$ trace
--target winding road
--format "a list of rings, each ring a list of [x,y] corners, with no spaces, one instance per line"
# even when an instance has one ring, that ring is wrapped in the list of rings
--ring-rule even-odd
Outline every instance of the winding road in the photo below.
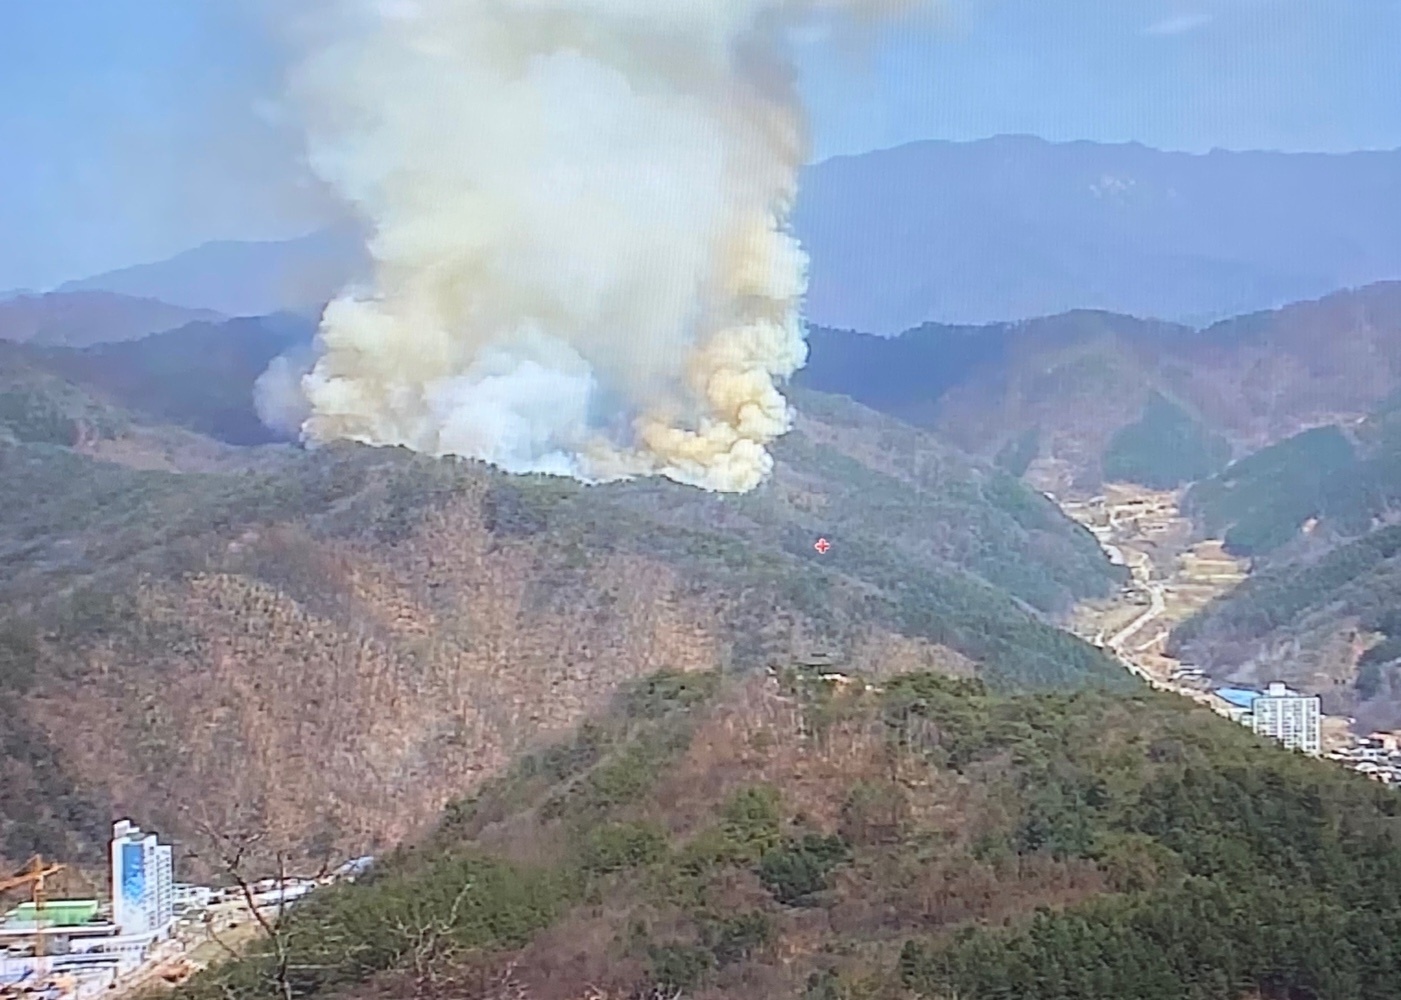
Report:
[[[1151,579],[1151,558],[1145,553],[1129,549],[1129,559],[1124,559],[1125,552],[1117,546],[1101,543],[1112,559],[1116,555],[1120,556],[1117,562],[1129,565],[1137,589],[1149,596],[1149,606],[1139,615],[1112,636],[1102,642],[1103,647],[1111,651],[1129,671],[1155,688],[1176,691],[1175,687],[1154,677],[1131,656],[1127,653],[1125,647],[1129,639],[1136,635],[1165,613],[1166,604],[1163,584]],[[1140,652],[1154,644],[1150,642],[1134,650]]]
[[[1147,591],[1150,599],[1149,607],[1139,616],[1113,636],[1108,639],[1105,645],[1121,655],[1128,639],[1139,632],[1163,614],[1166,608],[1162,585],[1146,581],[1141,588]]]

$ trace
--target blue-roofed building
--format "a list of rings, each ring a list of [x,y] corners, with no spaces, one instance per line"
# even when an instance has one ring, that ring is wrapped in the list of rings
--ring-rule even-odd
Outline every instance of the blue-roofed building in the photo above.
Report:
[[[1235,706],[1250,709],[1254,699],[1260,697],[1262,692],[1251,689],[1224,687],[1215,690],[1215,694]]]
[[[1252,689],[1228,687],[1214,689],[1214,695],[1227,705],[1226,715],[1234,721],[1244,724],[1249,723],[1254,701],[1262,696],[1262,692]]]

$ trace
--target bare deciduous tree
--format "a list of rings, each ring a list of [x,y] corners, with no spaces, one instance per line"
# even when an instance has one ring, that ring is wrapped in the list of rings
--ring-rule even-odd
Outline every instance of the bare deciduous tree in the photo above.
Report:
[[[283,1000],[294,1000],[294,991],[290,976],[290,956],[285,925],[287,876],[286,869],[287,854],[279,849],[274,852],[277,868],[276,884],[278,895],[276,911],[271,917],[259,906],[254,886],[247,873],[250,857],[265,839],[263,832],[221,832],[202,822],[198,830],[210,845],[218,870],[233,882],[252,917],[267,938],[273,960],[271,983]],[[235,950],[218,936],[217,928],[210,924],[210,936],[231,956],[237,957]]]
[[[426,998],[438,998],[447,994],[455,983],[449,971],[461,953],[453,935],[462,906],[474,885],[469,881],[462,885],[445,915],[435,917],[426,906],[415,905],[407,918],[397,918],[390,928],[406,945],[404,955],[414,982],[414,996]]]

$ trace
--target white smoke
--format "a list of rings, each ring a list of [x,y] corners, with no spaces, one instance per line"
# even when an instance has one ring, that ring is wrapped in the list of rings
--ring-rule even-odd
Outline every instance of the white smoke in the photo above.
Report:
[[[255,382],[253,392],[254,409],[262,423],[271,429],[290,437],[298,434],[311,414],[311,405],[302,388],[302,381],[314,366],[316,359],[309,347],[290,351],[273,359]]]
[[[511,471],[545,471],[595,480],[656,473],[714,490],[746,491],[761,483],[773,464],[765,446],[790,427],[790,408],[776,387],[807,359],[799,308],[806,284],[806,258],[786,227],[806,146],[802,118],[782,52],[784,31],[817,14],[893,5],[889,0],[323,0],[301,26],[305,55],[293,77],[292,94],[306,122],[311,165],[369,225],[375,270],[372,291],[345,293],[326,309],[317,340],[318,360],[299,385],[309,407],[301,432],[309,442],[343,439],[481,458]],[[267,377],[281,399],[286,371]]]

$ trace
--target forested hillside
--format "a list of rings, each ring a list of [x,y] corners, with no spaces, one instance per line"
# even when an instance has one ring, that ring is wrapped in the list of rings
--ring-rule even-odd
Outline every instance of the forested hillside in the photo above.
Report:
[[[6,723],[0,802],[0,854],[20,861],[36,850],[78,858],[97,851],[111,809],[180,836],[199,822],[254,822],[304,856],[390,845],[432,816],[448,795],[471,787],[532,741],[573,724],[625,680],[663,668],[749,671],[805,660],[877,669],[930,669],[981,676],[1000,690],[1126,684],[1117,665],[1051,624],[1076,599],[1109,591],[1120,579],[1089,535],[1007,474],[967,458],[918,431],[839,399],[804,395],[799,428],[781,444],[775,479],[755,494],[728,498],[656,481],[586,488],[570,481],[504,475],[479,464],[355,446],[232,448],[183,428],[149,425],[147,413],[179,417],[190,386],[142,399],[141,414],[116,406],[131,383],[96,364],[72,369],[83,385],[53,376],[50,355],[14,350],[0,401],[0,567]],[[822,557],[812,547],[820,535],[835,547]]]
[[[980,327],[923,326],[891,339],[825,329],[812,330],[812,358],[798,382],[819,390],[847,395],[866,405],[935,431],[967,450],[989,457],[1019,455],[1033,480],[1043,487],[1091,486],[1114,474],[1150,484],[1170,484],[1212,474],[1232,455],[1249,454],[1310,427],[1364,416],[1401,389],[1401,283],[1387,283],[1220,323],[1201,330],[1102,312],[1075,312],[1049,318]]]
[[[1306,526],[1309,536],[1325,539],[1354,538],[1393,518],[1401,505],[1401,410],[1391,405],[1361,421],[1315,428],[1248,457],[1190,490],[1187,506],[1210,534],[1224,537],[1230,550],[1247,556],[1265,556],[1297,540]]]
[[[1171,646],[1180,657],[1206,665],[1219,675],[1243,680],[1284,679],[1325,694],[1327,708],[1338,714],[1367,714],[1369,724],[1395,723],[1401,703],[1401,684],[1393,690],[1389,672],[1396,655],[1372,664],[1388,668],[1384,677],[1374,674],[1369,680],[1353,674],[1360,657],[1367,663],[1372,633],[1386,633],[1401,599],[1401,527],[1382,528],[1322,552],[1274,563],[1257,571],[1247,582],[1174,630]]]
[[[1246,583],[1176,630],[1172,645],[1180,655],[1241,679],[1259,680],[1269,673],[1324,693],[1335,712],[1360,716],[1363,725],[1386,726],[1401,723],[1401,683],[1392,684],[1400,652],[1389,639],[1398,633],[1394,618],[1401,605],[1401,529],[1396,525],[1401,496],[1401,412],[1389,406],[1361,422],[1315,428],[1248,457],[1190,489],[1185,505],[1207,535],[1224,537],[1228,550],[1254,558],[1256,571]]]
[[[1333,425],[1312,429],[1240,460],[1219,474],[1195,485],[1186,496],[1187,509],[1201,524],[1207,534],[1224,539],[1227,550],[1240,555],[1264,556],[1299,539],[1304,527],[1324,517],[1341,529],[1366,507],[1367,499],[1356,478],[1361,463],[1352,436],[1341,427]]]
[[[1142,417],[1136,422],[1121,429],[1110,440],[1102,460],[1102,474],[1107,480],[1137,483],[1157,489],[1171,489],[1206,478],[1224,467],[1231,456],[1231,447],[1225,439],[1213,433],[1179,406],[1155,393],[1148,401]]]
[[[607,713],[449,805],[432,834],[387,858],[367,882],[319,893],[249,957],[200,976],[179,991],[180,1000],[333,997],[579,998],[635,996],[857,998],[1152,1000],[1242,1000],[1259,996],[1381,1000],[1401,992],[1401,961],[1391,943],[1401,924],[1401,797],[1362,778],[1259,742],[1245,729],[1177,699],[1153,694],[997,695],[975,681],[920,674],[833,683],[797,669],[770,676],[659,675],[628,687]]]
[[[54,348],[24,352],[23,361],[80,385],[103,398],[133,412],[145,422],[178,425],[231,444],[248,445],[268,443],[281,438],[261,423],[253,403],[253,385],[272,359],[290,348],[310,341],[316,325],[310,320],[286,314],[226,321],[192,323],[167,332],[127,342],[97,344],[77,351]]]
[[[76,446],[85,439],[111,438],[129,429],[131,425],[126,413],[118,407],[104,403],[78,387],[57,376],[31,366],[22,351],[0,343],[0,440],[11,443],[50,444]]]

